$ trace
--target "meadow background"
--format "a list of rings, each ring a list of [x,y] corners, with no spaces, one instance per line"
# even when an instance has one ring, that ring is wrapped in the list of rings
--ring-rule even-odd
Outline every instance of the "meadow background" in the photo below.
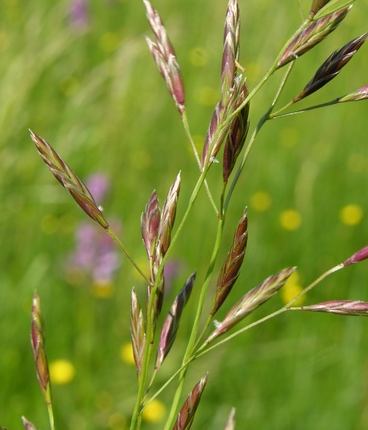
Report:
[[[11,430],[21,429],[20,416],[25,415],[40,429],[47,429],[47,415],[36,379],[29,340],[31,297],[36,288],[40,294],[46,327],[47,349],[53,372],[57,428],[85,430],[126,429],[136,390],[135,371],[129,356],[129,297],[132,284],[143,294],[143,285],[124,260],[108,282],[83,276],[70,268],[76,244],[75,235],[86,217],[49,174],[36,153],[27,133],[29,127],[46,138],[84,179],[98,171],[107,177],[111,187],[104,204],[106,214],[121,224],[121,236],[138,261],[143,265],[145,256],[140,237],[140,214],[152,189],[156,188],[162,202],[177,172],[181,169],[183,181],[178,217],[182,213],[198,173],[175,108],[145,46],[144,35],[149,32],[140,0],[91,0],[85,13],[77,14],[70,1],[2,0],[0,6],[0,238],[0,424]],[[367,103],[356,103],[271,122],[261,133],[231,206],[222,252],[224,256],[244,205],[249,206],[250,238],[243,272],[232,294],[232,301],[269,275],[286,266],[298,265],[299,277],[257,315],[279,307],[284,299],[328,268],[368,243],[368,200]],[[324,315],[291,314],[272,321],[230,343],[193,365],[185,391],[208,369],[211,376],[193,428],[222,429],[231,405],[237,407],[238,429],[308,430],[312,429],[361,430],[368,428],[368,322],[362,318],[347,319]],[[219,77],[225,0],[155,0],[175,46],[186,84],[188,113],[196,143],[201,147],[212,110],[219,95]],[[243,21],[241,62],[246,68],[251,88],[263,74],[282,45],[308,11],[311,1],[240,0]],[[173,279],[167,305],[190,272],[196,270],[202,280],[214,238],[215,219],[204,192],[195,206],[181,241],[172,254]],[[299,61],[281,101],[295,95],[332,51],[367,30],[368,3],[358,0],[352,12],[337,32]],[[337,274],[308,296],[309,303],[335,298],[368,299],[368,264],[362,264]],[[363,47],[341,75],[307,103],[328,100],[368,83],[367,47]],[[162,382],[177,368],[191,324],[196,298],[196,290],[185,312],[179,338],[158,379]],[[171,386],[146,416],[145,429],[159,429],[173,392]],[[266,109],[278,82],[278,76],[269,83],[252,105],[252,123]],[[214,167],[209,180],[216,193],[221,185],[221,167]]]

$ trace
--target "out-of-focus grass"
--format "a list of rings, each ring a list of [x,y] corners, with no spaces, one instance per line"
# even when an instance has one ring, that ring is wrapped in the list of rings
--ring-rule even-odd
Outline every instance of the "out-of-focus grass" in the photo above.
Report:
[[[65,274],[65,260],[73,247],[74,231],[84,216],[42,166],[26,133],[29,126],[49,140],[82,177],[98,170],[107,173],[112,182],[112,192],[104,210],[122,219],[124,240],[140,262],[144,257],[139,231],[139,216],[149,194],[156,187],[162,200],[177,171],[182,169],[183,185],[178,217],[182,214],[197,172],[173,105],[145,47],[143,36],[148,30],[140,1],[90,1],[88,30],[79,32],[70,27],[68,16],[69,2],[3,0],[0,6],[0,161],[1,165],[0,260],[0,424],[12,429],[20,427],[19,417],[26,414],[40,429],[47,426],[46,413],[36,382],[29,344],[29,315],[32,292],[37,289],[41,296],[46,325],[47,347],[50,360],[67,359],[75,366],[75,379],[68,385],[54,387],[58,428],[99,429],[125,429],[135,394],[135,370],[120,359],[120,346],[128,341],[129,287],[144,288],[124,260],[111,299],[96,299],[88,289],[71,285]],[[303,285],[366,243],[368,207],[366,197],[368,167],[365,122],[368,106],[362,102],[269,123],[261,134],[231,206],[222,254],[230,242],[235,224],[245,204],[249,204],[250,238],[244,269],[231,298],[235,299],[266,276],[285,266],[298,264]],[[367,342],[365,319],[341,319],[320,315],[292,315],[278,319],[240,338],[193,366],[187,387],[207,369],[211,379],[196,419],[195,428],[221,428],[231,404],[238,408],[238,428],[306,429],[364,429],[368,427]],[[199,146],[219,90],[218,75],[225,1],[156,0],[175,44],[186,82],[189,116]],[[241,63],[246,66],[252,87],[271,63],[274,55],[308,9],[309,1],[291,2],[260,0],[240,2],[243,16]],[[184,233],[186,239],[177,246],[172,256],[183,264],[176,288],[191,270],[198,270],[200,284],[213,240],[214,218],[204,193],[195,207]],[[367,4],[360,2],[340,29],[299,62],[283,97],[285,102],[296,93],[330,52],[366,29]],[[310,301],[332,298],[367,298],[367,266],[363,265],[339,273],[311,295]],[[365,46],[339,77],[312,100],[328,100],[366,83],[367,67]],[[177,344],[158,378],[162,381],[178,366],[196,300],[195,296],[187,308]],[[346,226],[340,219],[341,209],[351,203],[359,206],[366,217],[355,226]],[[287,231],[280,225],[280,215],[287,209],[297,209],[302,221],[296,231]],[[253,121],[267,106],[277,83],[275,78],[253,104]],[[271,203],[263,213],[256,210],[253,195],[266,192]],[[213,190],[220,189],[220,166],[209,176]],[[160,399],[168,405],[172,394],[169,389]],[[282,303],[278,298],[262,312]],[[147,428],[161,428],[159,424],[147,424]]]

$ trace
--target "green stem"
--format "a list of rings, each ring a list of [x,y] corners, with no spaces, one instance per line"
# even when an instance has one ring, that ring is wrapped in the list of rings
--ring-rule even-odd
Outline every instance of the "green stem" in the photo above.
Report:
[[[47,388],[45,394],[45,398],[47,407],[48,415],[49,420],[50,430],[55,430],[55,423],[53,409],[52,398],[51,391],[51,387],[49,383],[47,386]]]
[[[222,208],[221,210],[221,215],[219,219],[215,243],[212,254],[208,270],[203,284],[201,289],[196,312],[190,336],[184,356],[182,364],[182,368],[187,362],[191,361],[198,333],[200,321],[206,296],[207,292],[220,248],[224,223],[224,219],[222,215]],[[163,430],[170,430],[174,423],[179,405],[184,385],[184,382],[187,370],[187,365],[181,371],[179,375],[179,383],[175,393],[167,421]]]
[[[200,158],[198,153],[191,133],[189,124],[187,116],[185,110],[181,117],[182,119],[183,126],[188,139],[191,145],[193,153],[196,159],[200,172],[202,172],[202,166]],[[215,202],[209,187],[207,180],[206,179],[204,183],[205,185],[206,191],[210,202],[216,214],[217,216],[218,214],[218,209]]]
[[[340,99],[335,99],[321,104],[320,104],[312,106],[302,109],[295,111],[282,114],[282,112],[283,112],[293,104],[293,102],[291,102],[286,105],[282,108],[270,115],[270,119],[275,119],[287,117],[296,115],[304,113],[310,111],[338,104],[339,100]]]
[[[106,229],[108,230],[104,230],[118,245],[125,256],[130,263],[144,280],[147,284],[150,284],[150,282],[144,273],[130,255],[122,241],[119,238],[111,228]]]

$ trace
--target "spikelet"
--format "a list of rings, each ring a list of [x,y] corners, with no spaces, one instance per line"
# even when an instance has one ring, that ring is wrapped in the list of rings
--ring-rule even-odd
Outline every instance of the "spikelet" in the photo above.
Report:
[[[237,304],[232,307],[222,322],[218,323],[214,331],[205,342],[206,345],[219,336],[227,332],[228,331],[252,312],[275,295],[280,290],[287,280],[296,269],[295,267],[293,268],[287,268],[275,275],[269,277],[257,287],[245,294]]]
[[[103,214],[99,208],[90,192],[82,181],[76,176],[68,165],[64,162],[53,148],[42,138],[30,130],[30,134],[32,139],[35,144],[36,148],[42,159],[48,167],[51,172],[62,186],[69,192],[77,203],[85,213],[102,227],[108,230],[109,225]]]
[[[313,0],[310,13],[312,17],[313,16],[319,12],[319,10],[320,10],[330,2],[330,0]]]
[[[249,128],[249,114],[250,106],[248,102],[235,117],[232,123],[224,145],[223,164],[223,178],[225,184],[228,180],[235,165],[237,159],[243,147]],[[234,81],[233,93],[231,97],[234,100],[233,105],[233,110],[236,110],[245,101],[249,94],[247,86],[241,74]]]
[[[185,99],[184,86],[176,56],[175,51],[170,41],[160,16],[157,11],[152,5],[149,0],[143,0],[146,10],[146,15],[155,37],[154,41],[147,37],[146,40],[148,47],[159,70],[165,81],[169,91],[177,107],[178,111],[182,114],[185,110]]]
[[[187,398],[180,411],[174,426],[172,430],[189,430],[192,425],[196,411],[200,402],[202,394],[207,382],[207,375],[201,379],[195,386]]]
[[[298,96],[297,96],[292,100],[295,102],[299,101],[315,92],[324,86],[338,75],[343,67],[347,64],[365,42],[368,36],[368,32],[349,42],[339,50],[332,53],[317,71],[315,75]]]
[[[192,291],[196,275],[194,272],[187,280],[184,286],[175,299],[165,320],[161,331],[156,363],[156,369],[159,369],[170,350],[175,340],[179,326],[183,310],[189,299]]]
[[[237,67],[236,63],[239,59],[240,45],[240,19],[238,1],[236,0],[229,0],[227,10],[224,30],[223,53],[221,70],[222,90],[224,97],[233,86],[235,76]]]
[[[349,94],[338,99],[338,103],[367,100],[368,98],[368,84],[364,86]]]
[[[36,428],[29,420],[24,417],[22,417],[22,423],[25,430],[36,430]]]
[[[281,67],[303,55],[323,40],[333,31],[334,31],[341,22],[346,17],[352,6],[350,5],[329,14],[311,23],[305,28],[301,30],[299,34],[297,34],[286,48],[278,62],[278,67]]]
[[[230,293],[239,275],[246,249],[248,237],[248,219],[246,211],[245,211],[240,220],[235,233],[232,245],[225,262],[221,269],[217,282],[217,287],[213,306],[210,314],[214,315],[222,305]]]
[[[208,162],[212,162],[209,155],[210,148],[212,156],[217,151],[213,151],[214,146],[215,142],[214,139],[216,136],[216,143],[218,147],[217,153],[220,148],[226,136],[226,132],[222,132],[219,136],[217,132],[219,125],[223,119],[224,111],[223,107],[222,102],[218,102],[213,112],[206,136],[202,152],[201,162],[202,168],[207,165]]]
[[[145,247],[150,263],[153,261],[155,248],[158,236],[159,227],[161,218],[161,213],[160,209],[157,195],[156,191],[153,191],[143,213],[141,217],[141,231],[142,237]]]
[[[236,425],[235,418],[235,408],[232,408],[231,410],[226,424],[224,430],[235,430],[235,423]]]
[[[40,297],[36,294],[34,294],[32,302],[32,311],[31,334],[31,344],[35,362],[36,368],[36,373],[39,384],[44,395],[46,398],[49,388],[49,372],[47,359],[44,344],[43,330],[42,325],[41,318]]]
[[[346,316],[368,316],[368,303],[361,301],[339,300],[334,301],[328,301],[313,305],[300,307],[301,308],[294,308],[294,310],[329,313]]]
[[[134,359],[138,375],[140,372],[142,363],[144,346],[146,341],[144,326],[143,313],[140,307],[136,293],[133,287],[131,294],[131,316],[130,325],[131,337]]]
[[[349,266],[353,264],[356,264],[363,261],[368,259],[368,246],[366,246],[355,253],[350,257],[346,260],[345,260],[343,264],[345,267]]]

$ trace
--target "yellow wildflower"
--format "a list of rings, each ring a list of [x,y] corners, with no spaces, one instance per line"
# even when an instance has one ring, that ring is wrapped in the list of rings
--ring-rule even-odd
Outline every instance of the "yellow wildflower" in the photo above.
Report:
[[[97,298],[101,299],[105,299],[110,298],[113,294],[113,286],[111,282],[107,281],[95,281],[93,285],[92,286],[92,294]]]
[[[340,218],[342,223],[349,226],[353,226],[357,225],[362,221],[363,217],[363,209],[358,205],[354,204],[350,204],[343,207],[340,212]]]
[[[293,209],[289,209],[284,211],[280,214],[280,223],[282,227],[286,230],[290,231],[294,231],[298,229],[301,226],[302,220],[301,216],[299,212]]]
[[[74,379],[75,373],[75,369],[73,364],[69,360],[63,359],[59,359],[51,362],[49,367],[51,383],[55,384],[62,385],[70,383]]]
[[[155,423],[161,422],[164,418],[166,414],[166,408],[164,404],[158,400],[153,400],[144,407],[142,414],[143,419],[148,422]]]
[[[284,303],[287,304],[290,302],[300,294],[303,288],[300,284],[300,278],[299,274],[296,270],[289,278],[281,290],[281,297]],[[301,306],[305,301],[305,297],[301,295],[301,297],[297,299],[293,305],[297,306]]]
[[[130,365],[134,365],[135,363],[133,352],[133,350],[131,342],[126,342],[128,343],[124,343],[121,348],[120,354],[122,361]]]
[[[259,212],[263,212],[269,209],[271,205],[272,202],[271,197],[267,192],[262,191],[258,191],[251,196],[250,201],[251,207],[255,210]]]

